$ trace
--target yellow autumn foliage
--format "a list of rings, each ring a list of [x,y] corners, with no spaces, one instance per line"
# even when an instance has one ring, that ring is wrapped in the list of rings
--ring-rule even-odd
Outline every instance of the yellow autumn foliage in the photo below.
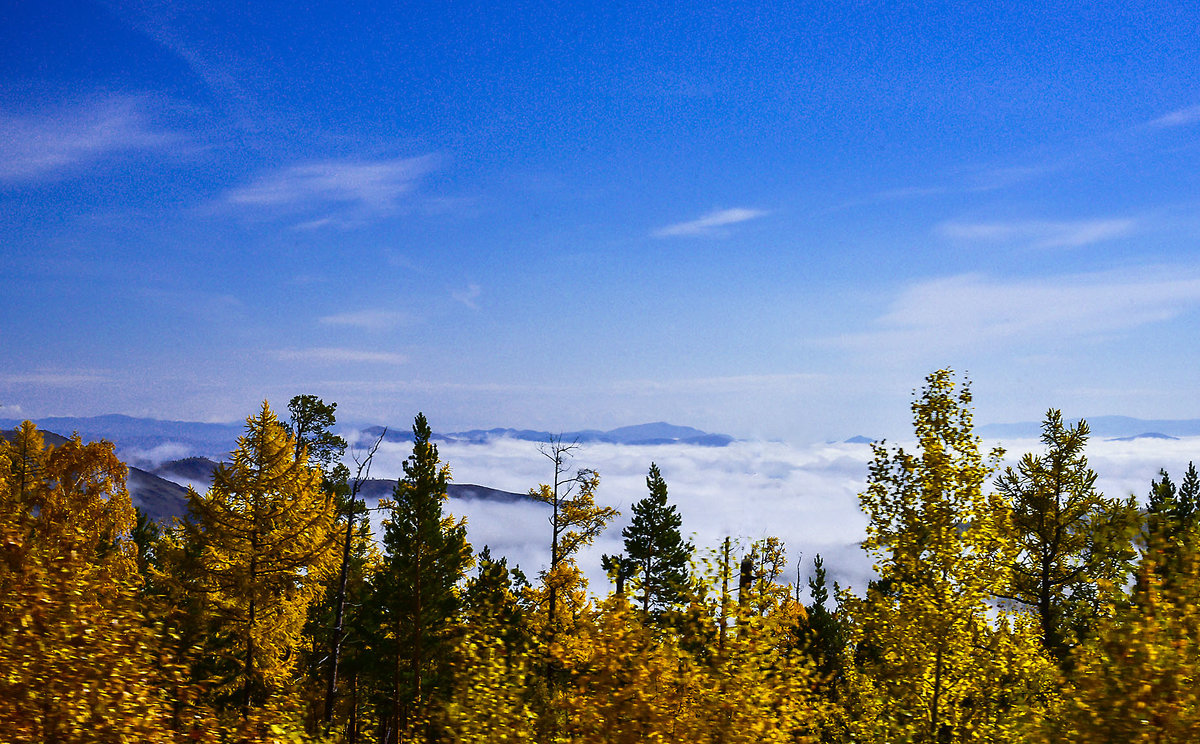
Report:
[[[1144,744],[1182,744],[1200,741],[1200,558],[1193,552],[1180,557],[1180,568],[1165,582],[1152,557],[1140,565],[1138,589],[1131,601],[1117,607],[1114,613],[1102,621],[1096,640],[1078,651],[1070,677],[1071,686],[1056,716],[1048,719],[1042,733],[1044,742],[1058,742]]]
[[[232,455],[232,466],[217,469],[211,489],[202,497],[192,493],[192,508],[198,519],[200,550],[199,582],[214,622],[215,635],[205,647],[216,671],[211,690],[241,706],[244,714],[290,686],[299,648],[311,641],[303,635],[309,605],[321,595],[338,562],[333,496],[322,491],[322,473],[308,466],[303,451],[297,460],[295,443],[265,402],[259,414],[248,418],[245,432]]]
[[[43,437],[30,422],[23,423],[11,442],[0,442],[0,734],[5,742],[173,742],[176,728],[187,729],[198,722],[190,710],[186,720],[179,715],[186,710],[177,669],[161,655],[159,639],[138,606],[135,551],[128,535],[135,516],[125,484],[126,470],[107,442],[84,445],[77,435],[58,447],[45,447]]]
[[[853,736],[861,742],[1009,742],[1021,739],[1040,715],[1055,685],[1055,669],[1042,649],[1036,623],[1030,614],[989,604],[1005,583],[1014,547],[1009,535],[1008,515],[999,499],[983,490],[1002,453],[983,456],[972,426],[969,387],[956,385],[950,372],[943,370],[928,376],[925,389],[912,405],[918,453],[876,445],[867,489],[859,499],[870,520],[864,547],[876,557],[880,581],[862,598],[844,595],[852,617],[851,639],[856,658],[847,661]]]

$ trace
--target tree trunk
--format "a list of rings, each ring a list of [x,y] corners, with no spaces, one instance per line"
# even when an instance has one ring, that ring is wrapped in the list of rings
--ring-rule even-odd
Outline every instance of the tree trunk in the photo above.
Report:
[[[330,646],[330,667],[326,689],[324,709],[324,723],[327,729],[332,724],[341,646],[344,638],[344,610],[353,532],[354,516],[354,502],[352,498],[347,517],[346,534],[336,599],[335,621]]]

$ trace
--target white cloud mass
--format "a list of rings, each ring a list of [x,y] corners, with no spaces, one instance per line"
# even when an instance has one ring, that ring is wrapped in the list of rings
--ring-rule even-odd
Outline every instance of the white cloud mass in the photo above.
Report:
[[[812,557],[821,552],[832,579],[861,591],[872,574],[872,558],[858,547],[868,522],[858,507],[857,494],[864,489],[872,450],[866,445],[833,443],[800,446],[777,442],[737,442],[724,448],[683,445],[643,446],[588,444],[579,449],[573,466],[594,468],[602,475],[597,501],[620,509],[623,513],[579,559],[596,592],[607,587],[599,556],[622,550],[621,530],[628,524],[631,503],[646,496],[645,476],[651,462],[657,462],[668,485],[670,499],[683,517],[683,533],[691,535],[698,550],[715,549],[726,534],[746,542],[772,535],[786,541],[791,569],[786,579],[795,581],[798,560],[802,582],[810,574]],[[455,499],[447,503],[446,511],[467,519],[469,538],[476,552],[486,545],[533,577],[548,563],[549,509],[534,503],[509,504]],[[1143,496],[1160,468],[1167,468],[1177,482],[1189,460],[1200,460],[1200,437],[1175,440],[1091,441],[1086,453],[1091,467],[1098,473],[1097,489],[1111,497]],[[522,494],[550,477],[548,462],[532,442],[501,438],[484,445],[439,442],[440,458],[451,466],[454,482],[479,484]],[[411,452],[411,445],[386,442],[380,449],[371,475],[391,479],[402,474],[401,463]],[[1000,443],[1008,450],[1004,465],[1014,465],[1025,452],[1043,452],[1038,440],[984,441],[985,452]],[[911,451],[913,442],[898,443]]]
[[[342,313],[321,317],[318,322],[323,325],[354,327],[372,331],[379,331],[392,329],[411,320],[405,313],[379,310],[362,310]]]
[[[306,208],[333,205],[353,205],[375,214],[388,214],[396,208],[398,200],[415,189],[419,179],[435,167],[437,159],[433,154],[418,157],[383,160],[328,160],[283,168],[262,174],[248,184],[234,189],[226,195],[228,201],[236,205],[251,207]]]

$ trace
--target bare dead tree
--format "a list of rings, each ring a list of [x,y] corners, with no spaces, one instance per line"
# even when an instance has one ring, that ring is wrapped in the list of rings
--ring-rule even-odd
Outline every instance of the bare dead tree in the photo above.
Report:
[[[345,539],[335,602],[335,620],[330,643],[330,666],[325,698],[324,715],[324,722],[327,728],[332,722],[341,649],[345,635],[344,615],[349,566],[351,560],[354,525],[358,502],[357,497],[363,482],[368,479],[373,459],[387,432],[385,427],[378,437],[365,453],[353,452],[352,457],[356,465],[356,470],[351,487],[347,509]]]

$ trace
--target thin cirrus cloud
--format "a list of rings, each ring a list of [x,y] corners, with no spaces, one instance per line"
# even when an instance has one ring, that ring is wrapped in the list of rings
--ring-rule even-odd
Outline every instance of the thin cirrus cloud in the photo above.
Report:
[[[367,363],[399,365],[407,363],[407,357],[401,354],[388,352],[368,351],[336,347],[312,347],[314,348],[283,349],[273,352],[273,356],[278,360],[316,363]]]
[[[768,211],[748,208],[732,208],[711,212],[695,220],[673,224],[656,230],[652,233],[654,237],[703,236],[718,234],[721,228],[740,223],[760,218],[767,215]]]
[[[112,96],[33,115],[16,115],[0,112],[0,181],[27,182],[61,177],[75,169],[89,165],[115,154],[160,148],[178,139],[174,135],[154,128],[149,121],[143,101],[131,96]]]
[[[1065,221],[997,221],[975,222],[950,221],[939,224],[935,231],[944,238],[975,242],[1023,242],[1039,248],[1080,247],[1127,235],[1135,229],[1137,223],[1131,219],[1106,219]]]
[[[330,315],[319,318],[319,323],[323,325],[357,328],[370,331],[380,331],[389,330],[410,322],[410,316],[400,312],[377,310],[361,310]]]
[[[43,370],[26,373],[0,374],[0,383],[11,385],[22,385],[46,387],[72,387],[87,384],[115,382],[113,378],[106,373],[87,371],[61,371]],[[19,410],[18,406],[13,407]]]
[[[481,295],[482,291],[479,285],[471,283],[466,289],[451,292],[452,298],[473,310],[480,309],[476,301]]]
[[[1164,128],[1186,126],[1195,123],[1200,122],[1200,105],[1195,105],[1170,112],[1149,122],[1150,126]]]
[[[1009,281],[995,279],[976,274],[966,274],[923,281],[905,288],[876,322],[877,330],[842,338],[849,347],[877,350],[882,345],[891,350],[944,350],[969,346],[995,348],[1007,342],[1019,341],[1023,344],[1042,338],[1064,339],[1093,337],[1168,321],[1200,305],[1200,277],[1179,270],[1128,276],[1113,272]]]
[[[432,154],[417,157],[377,160],[327,160],[292,166],[264,173],[245,185],[228,191],[226,201],[238,206],[287,210],[291,211],[338,206],[355,207],[373,215],[387,215],[397,210],[401,199],[415,190],[421,178],[436,167],[437,157]]]

